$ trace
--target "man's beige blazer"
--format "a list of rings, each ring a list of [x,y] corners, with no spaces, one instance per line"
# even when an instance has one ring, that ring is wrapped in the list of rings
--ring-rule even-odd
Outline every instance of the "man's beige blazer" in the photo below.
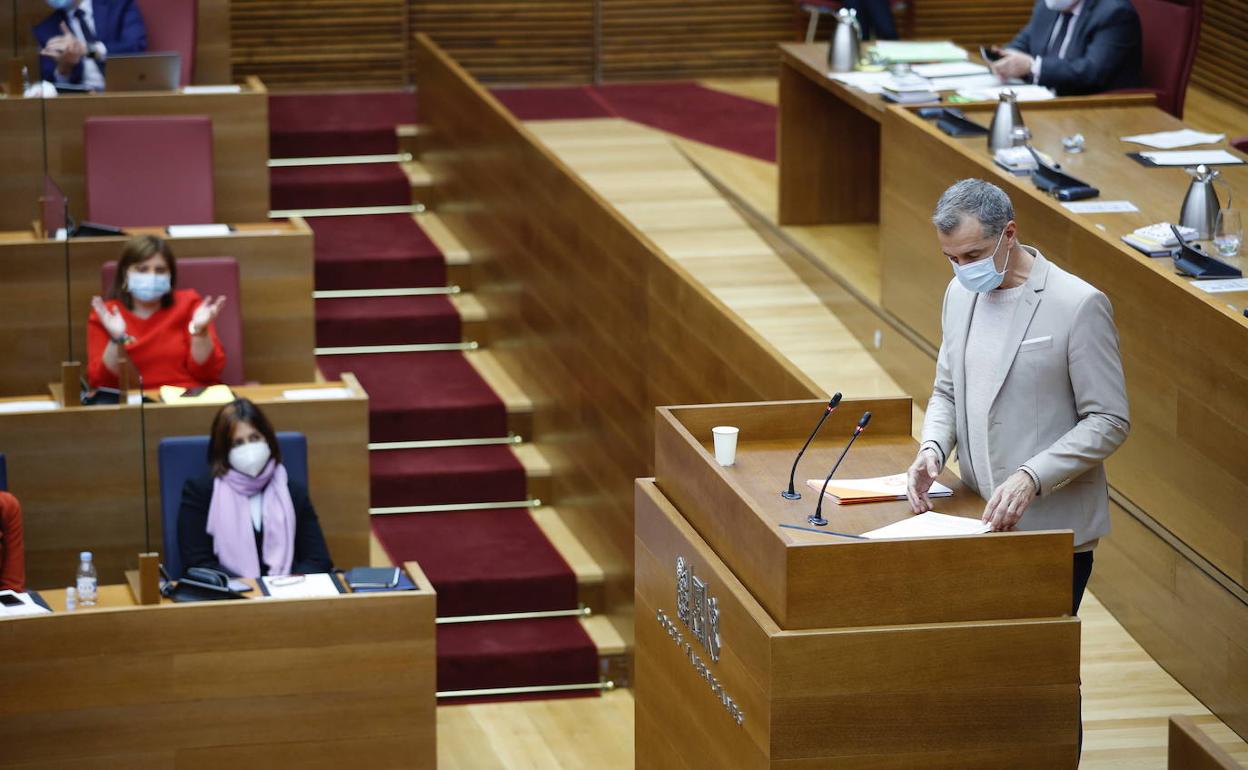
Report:
[[[999,484],[1022,466],[1031,469],[1040,482],[1039,497],[1032,501],[1016,528],[1022,530],[1073,529],[1076,547],[1108,534],[1108,488],[1102,462],[1120,446],[1129,433],[1129,414],[1117,334],[1108,297],[1084,281],[1052,264],[1033,248],[1026,247],[1036,258],[1011,321],[1001,359],[989,392],[995,393],[989,411],[987,436],[970,440],[986,440],[992,475],[973,467],[970,451],[958,453],[961,479],[986,499],[991,496],[990,476]],[[947,459],[957,446],[969,446],[966,406],[965,349],[977,296],[954,280],[947,287],[942,312],[942,337],[932,398],[928,403],[922,438],[936,444]]]

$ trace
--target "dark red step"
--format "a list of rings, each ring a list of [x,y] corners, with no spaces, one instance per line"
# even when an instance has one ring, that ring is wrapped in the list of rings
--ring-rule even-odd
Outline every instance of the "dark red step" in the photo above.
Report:
[[[418,120],[415,94],[405,92],[372,92],[365,93],[302,94],[285,96],[275,95],[269,96],[270,157],[277,158],[392,153],[398,151],[394,128],[399,124],[415,124]]]
[[[498,437],[507,435],[506,409],[502,402],[459,351],[441,352],[324,356],[318,357],[318,366],[327,379],[336,380],[344,372],[354,372],[369,396],[370,422],[370,440],[374,442],[460,438]]]
[[[358,216],[312,218],[307,221],[313,231],[316,267],[315,284],[319,290],[346,289],[402,288],[446,286],[447,272],[444,256],[408,213]]]
[[[437,687],[438,691],[584,683],[599,681],[597,649],[576,618],[546,618],[536,619],[439,625],[437,629]]]
[[[613,117],[613,113],[598,99],[592,89],[586,86],[573,87],[501,88],[491,89],[491,93],[519,120],[581,119]]]
[[[376,206],[410,205],[411,201],[410,181],[397,164],[385,163],[367,164],[270,168],[270,191],[271,207],[276,210]]]
[[[527,499],[527,484],[525,470],[506,444],[478,446],[383,450],[370,452],[370,474],[371,506],[376,507],[478,503],[483,502],[509,502]]]
[[[372,516],[372,529],[394,565],[417,560],[437,591],[439,617],[569,609],[577,607],[577,588],[575,575],[535,522],[527,509],[510,509],[386,515]]]
[[[444,295],[425,296],[330,299],[320,299],[315,302],[316,338],[319,347],[429,343],[449,343],[462,341],[460,318],[452,302]]]

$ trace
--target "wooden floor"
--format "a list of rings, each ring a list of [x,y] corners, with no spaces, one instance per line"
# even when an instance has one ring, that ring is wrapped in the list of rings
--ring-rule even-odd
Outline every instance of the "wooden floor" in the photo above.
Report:
[[[534,122],[528,126],[628,218],[821,385],[857,395],[899,394],[903,390],[804,279],[744,221],[693,164],[701,165],[755,209],[775,216],[775,166],[623,121],[598,121],[590,125],[574,121]],[[1152,660],[1090,593],[1081,608],[1084,736],[1083,768],[1147,770],[1166,766],[1167,717],[1171,714],[1190,714],[1207,733],[1241,762],[1248,764],[1248,746]],[[632,768],[632,693],[617,690],[601,698],[441,707],[438,714],[439,761],[442,768]],[[871,225],[796,229],[786,235],[818,245],[857,293],[878,299],[879,277],[866,267],[874,258],[875,228]],[[1189,94],[1189,124],[1203,130],[1248,133],[1248,115],[1221,109],[1207,95]],[[765,101],[775,101],[775,80],[706,81],[705,85]]]

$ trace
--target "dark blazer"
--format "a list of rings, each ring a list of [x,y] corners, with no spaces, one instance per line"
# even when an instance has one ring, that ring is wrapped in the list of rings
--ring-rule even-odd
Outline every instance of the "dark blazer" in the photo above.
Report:
[[[218,561],[213,549],[213,538],[205,531],[213,487],[211,475],[198,478],[188,479],[183,488],[178,520],[178,537],[183,569],[191,567],[207,567],[227,572]],[[296,519],[292,573],[297,574],[324,573],[334,568],[315,512],[305,486],[290,479],[288,483]],[[260,561],[262,571],[266,569],[262,557]],[[261,554],[258,537],[257,552]]]
[[[104,44],[109,54],[134,53],[144,52],[147,48],[146,29],[136,0],[93,0],[94,31],[98,40]],[[59,10],[54,12],[33,28],[41,50],[50,39],[61,34],[60,25],[64,23],[71,28],[68,12]],[[49,57],[40,56],[42,78],[47,81],[55,81],[55,61]],[[81,60],[75,67],[70,76],[70,83],[82,83],[83,65]],[[102,72],[106,64],[100,67]]]
[[[1039,85],[1053,88],[1058,95],[1080,95],[1141,86],[1141,29],[1138,15],[1130,0],[1084,0],[1081,12],[1073,21],[1074,27],[1064,60],[1044,55],[1060,14],[1047,8],[1044,0],[1036,1],[1030,21],[1006,47],[1023,51],[1035,57],[1042,57]]]

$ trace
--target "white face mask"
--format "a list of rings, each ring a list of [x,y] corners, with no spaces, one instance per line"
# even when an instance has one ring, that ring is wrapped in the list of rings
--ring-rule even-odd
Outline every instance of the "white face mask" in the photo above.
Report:
[[[998,288],[1004,282],[1005,270],[998,272],[995,267],[995,256],[999,252],[1004,234],[1002,230],[992,254],[965,265],[952,264],[955,275],[961,284],[970,291],[980,293],[990,292]],[[1009,254],[1007,250],[1006,267],[1008,268]]]
[[[1046,7],[1050,10],[1058,12],[1064,12],[1068,11],[1076,5],[1080,0],[1045,0]]]
[[[255,441],[246,443],[232,448],[229,453],[229,463],[232,468],[252,477],[256,477],[264,469],[271,457],[270,449],[266,441]]]

